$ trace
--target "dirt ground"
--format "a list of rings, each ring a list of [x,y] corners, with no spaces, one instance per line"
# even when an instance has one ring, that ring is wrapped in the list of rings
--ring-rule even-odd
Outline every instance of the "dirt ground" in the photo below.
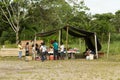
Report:
[[[97,60],[90,61],[82,59],[74,59],[70,60],[59,60],[53,61],[51,60],[43,62],[39,61],[32,61],[26,62],[23,60],[0,60],[0,80],[120,80],[120,75],[119,77],[120,71],[120,62],[105,61]]]

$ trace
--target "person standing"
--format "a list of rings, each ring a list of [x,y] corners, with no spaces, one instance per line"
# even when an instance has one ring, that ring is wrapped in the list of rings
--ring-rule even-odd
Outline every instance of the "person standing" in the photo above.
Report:
[[[46,58],[47,49],[44,42],[42,43],[41,44],[40,50],[41,52],[41,57],[42,63]]]
[[[37,53],[37,56],[40,56],[40,50],[39,47],[40,49],[41,43],[40,46],[36,43],[35,45],[35,49]]]
[[[36,52],[34,44],[32,46],[32,59],[35,60],[36,56]]]
[[[28,59],[27,60],[28,57],[26,56],[29,56],[29,42],[27,42],[25,46],[25,54],[26,58],[25,56],[26,60],[25,58],[26,62]]]
[[[22,57],[22,50],[23,48],[21,42],[19,42],[18,45],[18,56],[20,60]]]
[[[63,42],[61,42],[60,49],[60,57],[63,61],[64,57],[64,46]]]
[[[53,42],[53,46],[54,54],[53,52],[54,58],[54,60],[58,59],[57,60],[59,59],[58,48],[58,44],[56,40]]]

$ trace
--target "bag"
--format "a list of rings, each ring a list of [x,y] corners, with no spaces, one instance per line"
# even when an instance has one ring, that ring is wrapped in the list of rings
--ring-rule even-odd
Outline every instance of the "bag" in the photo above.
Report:
[[[32,56],[26,56],[25,59],[27,61],[32,60]]]
[[[36,57],[36,58],[34,59],[38,61],[42,59],[40,57]]]

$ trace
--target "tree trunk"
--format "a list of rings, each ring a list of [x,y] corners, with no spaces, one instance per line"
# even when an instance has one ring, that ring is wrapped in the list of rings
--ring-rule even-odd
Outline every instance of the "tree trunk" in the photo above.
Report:
[[[17,31],[16,34],[16,44],[18,44],[19,40],[19,31]]]

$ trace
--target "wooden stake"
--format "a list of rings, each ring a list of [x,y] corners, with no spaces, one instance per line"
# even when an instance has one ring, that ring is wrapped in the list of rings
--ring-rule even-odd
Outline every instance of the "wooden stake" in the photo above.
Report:
[[[67,54],[68,46],[68,31],[69,27],[67,26],[66,38],[66,56],[68,60],[68,52]]]
[[[108,38],[108,43],[107,54],[107,59],[108,57],[109,53],[110,41],[110,33],[109,31]]]
[[[59,45],[60,47],[61,37],[61,30],[59,30]]]

